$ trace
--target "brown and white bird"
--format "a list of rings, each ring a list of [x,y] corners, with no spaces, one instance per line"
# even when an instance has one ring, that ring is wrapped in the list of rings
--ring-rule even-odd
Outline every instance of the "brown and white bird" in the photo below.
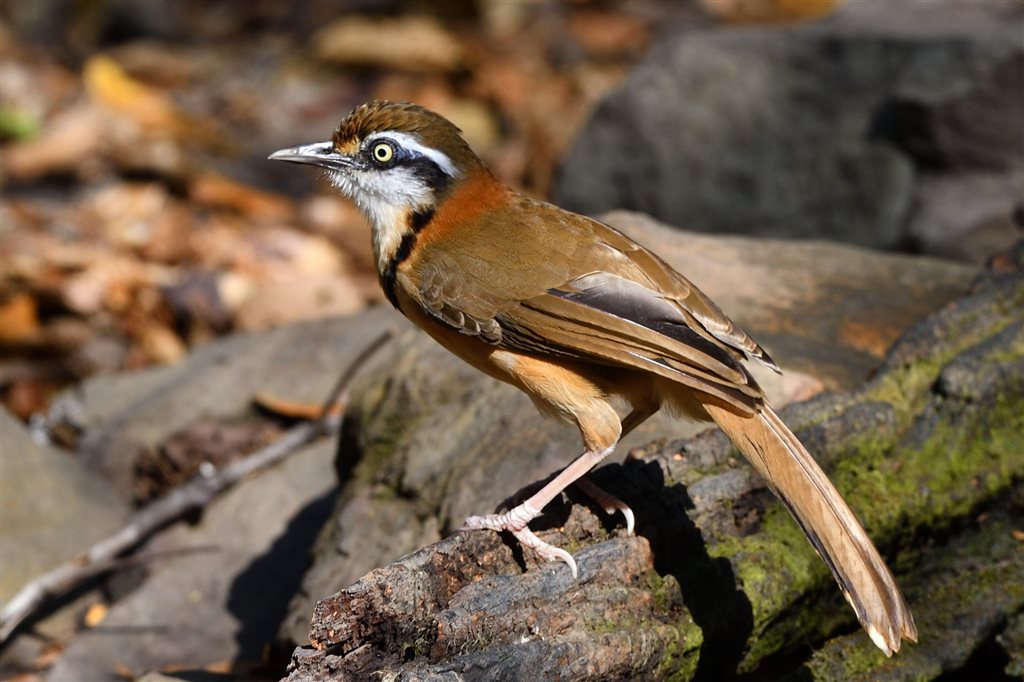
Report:
[[[376,101],[359,106],[343,120],[331,140],[277,151],[269,158],[323,167],[338,189],[357,204],[369,220],[380,283],[389,301],[442,345],[473,366],[524,391],[541,411],[578,427],[586,450],[527,501],[505,513],[470,517],[464,527],[508,531],[544,558],[564,560],[576,576],[576,565],[570,554],[539,539],[527,526],[551,500],[576,481],[607,508],[623,511],[630,531],[633,517],[625,505],[581,478],[614,449],[620,438],[662,408],[681,416],[718,423],[779,496],[830,569],[873,642],[889,656],[918,635],[912,617],[893,576],[860,523],[820,467],[768,404],[743,362],[752,359],[779,371],[766,352],[693,284],[651,252],[605,224],[522,195],[497,180],[464,141],[457,127],[441,116],[414,104]],[[632,409],[622,420],[611,405],[618,398]]]

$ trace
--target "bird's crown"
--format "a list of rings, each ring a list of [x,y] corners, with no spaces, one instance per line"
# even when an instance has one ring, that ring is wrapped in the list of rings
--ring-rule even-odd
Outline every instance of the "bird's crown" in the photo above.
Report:
[[[332,141],[336,150],[347,155],[356,153],[365,139],[378,133],[388,132],[405,134],[413,137],[425,148],[435,150],[446,155],[461,172],[481,163],[462,137],[460,129],[443,116],[414,103],[377,100],[359,105],[344,118],[333,135]]]

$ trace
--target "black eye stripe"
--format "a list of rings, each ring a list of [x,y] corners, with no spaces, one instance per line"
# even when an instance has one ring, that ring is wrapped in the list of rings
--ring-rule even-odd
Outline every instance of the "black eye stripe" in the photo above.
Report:
[[[411,169],[425,184],[433,189],[435,193],[440,193],[445,191],[450,184],[452,178],[442,170],[440,166],[432,160],[424,156],[416,155],[408,158],[403,161],[403,166]]]
[[[366,149],[364,153],[369,157],[375,169],[386,170],[399,166],[412,170],[419,179],[437,193],[441,193],[449,187],[452,179],[435,161],[420,153],[405,148],[388,138],[376,138]],[[378,149],[385,144],[390,147],[392,154],[390,159],[386,161],[377,158]]]

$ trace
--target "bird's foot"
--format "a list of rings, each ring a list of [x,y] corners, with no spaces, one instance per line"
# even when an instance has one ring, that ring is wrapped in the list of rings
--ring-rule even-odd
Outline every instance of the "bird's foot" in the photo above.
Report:
[[[576,563],[571,554],[542,540],[529,529],[527,523],[540,514],[540,510],[526,504],[522,504],[505,513],[477,516],[472,516],[466,519],[462,528],[468,530],[487,529],[497,531],[508,531],[519,541],[521,545],[532,550],[541,558],[548,561],[560,560],[567,564],[574,579],[578,578],[578,571]]]
[[[613,495],[607,492],[586,478],[581,478],[574,483],[578,488],[599,505],[610,515],[620,511],[626,522],[626,531],[628,536],[633,536],[635,524],[634,514],[628,505]]]

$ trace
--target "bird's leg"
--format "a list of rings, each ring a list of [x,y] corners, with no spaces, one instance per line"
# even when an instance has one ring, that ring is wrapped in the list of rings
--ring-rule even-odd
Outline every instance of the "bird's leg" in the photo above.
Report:
[[[632,512],[627,505],[588,481],[581,481],[583,476],[614,450],[615,443],[603,450],[585,451],[536,493],[522,503],[505,513],[468,517],[462,529],[486,529],[511,532],[523,546],[530,548],[545,560],[562,560],[568,565],[574,578],[578,577],[577,566],[572,556],[567,552],[541,540],[528,527],[529,522],[541,514],[542,509],[573,482],[587,486],[583,489],[589,494],[596,492],[595,500],[603,506],[613,505],[613,510],[621,510],[626,517],[628,530],[632,530]],[[633,410],[622,422],[622,435],[626,434],[655,412],[656,408],[652,410]]]
[[[538,555],[547,560],[561,560],[568,564],[574,578],[578,577],[576,563],[570,554],[541,540],[527,527],[528,523],[539,515],[544,507],[572,483],[576,481],[614,450],[613,445],[601,451],[587,451],[582,454],[527,500],[505,513],[469,517],[463,525],[463,529],[488,529],[496,531],[509,531],[525,546],[534,550]]]
[[[632,536],[634,532],[635,522],[635,517],[630,507],[618,498],[599,487],[588,478],[584,477],[576,481],[575,485],[602,508],[609,515],[620,512],[625,518],[627,535]],[[651,416],[659,409],[657,405],[649,405],[634,409],[623,419],[620,440]]]

